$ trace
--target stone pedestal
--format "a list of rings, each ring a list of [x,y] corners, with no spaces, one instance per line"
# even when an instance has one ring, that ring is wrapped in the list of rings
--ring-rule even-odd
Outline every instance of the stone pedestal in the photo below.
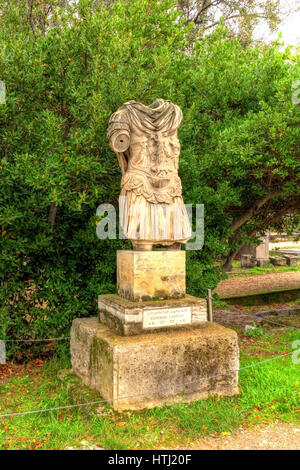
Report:
[[[139,301],[155,299],[179,298],[184,296],[186,288],[185,281],[185,251],[177,250],[138,251],[136,250],[119,250],[117,253],[117,289],[120,296],[133,301]]]
[[[243,246],[243,248],[239,250],[239,254],[240,256],[245,255],[249,255],[255,258],[261,259],[265,259],[269,258],[269,244],[270,234],[268,233],[265,237],[261,239],[261,243],[258,245],[247,245]]]
[[[187,295],[185,291],[185,250],[138,251],[125,250],[117,252],[117,264],[118,294],[99,295],[98,301],[99,311],[99,318],[81,318],[74,320],[71,330],[71,353],[73,372],[79,376],[86,385],[94,389],[117,410],[138,409],[155,406],[182,400],[189,401],[207,397],[214,394],[231,395],[238,393],[238,358],[239,352],[236,332],[207,321],[207,311],[206,300]]]
[[[196,325],[207,321],[207,311],[206,300],[187,295],[183,298],[177,299],[170,299],[155,301],[134,302],[123,298],[115,294],[109,294],[107,295],[100,295],[98,299],[99,315],[100,321],[108,326],[118,334],[126,336],[144,333],[151,333],[172,328],[180,328],[189,325]]]
[[[238,369],[239,365],[237,336],[236,332],[213,323],[206,322],[196,326],[190,326],[177,330],[132,336],[120,336],[94,318],[74,319],[71,331],[71,352],[73,369],[86,385],[94,389],[116,409],[139,409],[161,405],[178,401],[191,401],[217,394],[232,395],[238,393]]]

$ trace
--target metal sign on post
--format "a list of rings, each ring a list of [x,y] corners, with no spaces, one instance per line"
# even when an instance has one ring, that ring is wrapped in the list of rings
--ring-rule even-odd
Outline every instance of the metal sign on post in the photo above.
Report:
[[[213,322],[213,318],[212,303],[212,293],[211,289],[208,289],[207,304],[207,308],[208,312],[207,319],[209,322]]]
[[[0,364],[2,365],[6,364],[6,346],[5,341],[1,340],[0,341]]]

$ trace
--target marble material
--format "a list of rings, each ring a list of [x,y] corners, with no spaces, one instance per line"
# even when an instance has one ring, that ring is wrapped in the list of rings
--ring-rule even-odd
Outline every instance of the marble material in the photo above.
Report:
[[[167,100],[158,99],[148,106],[132,100],[122,105],[110,118],[107,134],[112,150],[116,153],[122,173],[120,204],[120,221],[125,234],[132,242],[134,248],[152,250],[153,244],[172,245],[186,242],[191,236],[191,229],[189,219],[183,202],[181,181],[178,175],[180,146],[177,135],[177,131],[182,119],[182,113],[179,107]]]
[[[207,321],[207,309],[206,300],[188,295],[180,299],[169,299],[158,301],[154,301],[134,302],[123,298],[115,294],[107,294],[98,296],[99,320],[118,334],[126,336],[157,332],[161,330],[167,331],[173,328],[178,328],[183,327],[189,324],[196,325]]]
[[[143,328],[159,328],[169,326],[177,326],[191,324],[191,307],[185,306],[187,307],[156,308],[148,310],[144,310],[143,315]]]
[[[130,300],[138,301],[154,299],[177,298],[184,297],[186,290],[185,277],[185,251],[181,250],[165,250],[149,251],[127,250],[119,250],[117,253],[117,290],[119,295]]]
[[[98,391],[102,398],[107,400],[116,410],[141,409],[181,401],[187,402],[214,395],[233,395],[238,393],[238,379],[239,357],[238,341],[236,332],[213,323],[203,323],[202,325],[185,327],[179,330],[127,337],[117,335],[105,325],[99,323],[97,317],[74,319],[71,331],[71,354],[73,371],[87,386]]]

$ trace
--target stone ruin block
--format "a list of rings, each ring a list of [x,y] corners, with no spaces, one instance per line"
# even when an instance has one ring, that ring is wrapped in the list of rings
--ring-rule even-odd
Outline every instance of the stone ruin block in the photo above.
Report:
[[[140,409],[181,401],[188,402],[215,395],[231,396],[238,393],[239,350],[237,332],[209,321],[193,327],[189,326],[183,329],[157,333],[132,336],[119,336],[95,317],[89,318],[78,318],[73,321],[71,332],[71,351],[73,371],[89,387],[95,390],[117,410]]]
[[[284,257],[288,266],[299,266],[300,262],[300,257],[295,255],[284,255]]]
[[[269,264],[270,264],[270,259],[268,258],[259,258],[261,259],[257,259],[257,266],[259,267],[263,267]]]
[[[287,261],[285,257],[281,256],[283,257],[272,257],[270,258],[270,262],[275,266],[285,266],[287,265]]]
[[[241,267],[244,268],[251,268],[257,265],[257,262],[254,256],[247,254],[243,254],[245,255],[241,255]]]

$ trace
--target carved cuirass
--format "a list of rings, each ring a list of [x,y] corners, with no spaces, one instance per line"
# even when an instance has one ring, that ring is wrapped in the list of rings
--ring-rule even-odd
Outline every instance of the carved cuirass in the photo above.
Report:
[[[177,131],[182,119],[182,113],[179,107],[167,100],[157,99],[149,107],[135,101],[129,101],[119,108],[111,117],[109,121],[108,136],[111,147],[117,155],[122,172],[121,195],[128,196],[132,204],[138,200],[140,205],[145,201],[150,205],[165,204],[169,205],[180,203],[184,221],[183,222],[184,228],[182,237],[169,236],[168,244],[177,239],[184,242],[190,235],[190,227],[186,219],[185,211],[183,207],[181,181],[178,175],[178,164],[180,149],[180,145],[177,135]],[[147,208],[145,204],[145,211],[152,212],[151,220],[153,225],[161,224],[161,218],[154,215],[156,208],[151,206]],[[164,237],[159,234],[161,230],[156,230],[155,237],[146,234],[144,229],[144,234],[141,238],[145,240],[150,239],[160,243]],[[124,220],[127,230],[124,231],[128,234],[128,223]],[[156,216],[157,222],[153,222]]]

